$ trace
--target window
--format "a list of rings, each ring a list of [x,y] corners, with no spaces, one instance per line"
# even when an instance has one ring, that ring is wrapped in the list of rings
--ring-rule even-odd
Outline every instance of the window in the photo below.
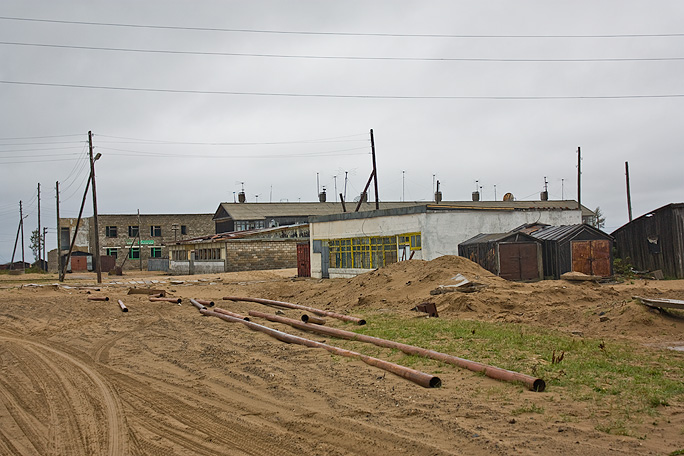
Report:
[[[180,228],[181,234],[182,235],[187,235],[188,233],[187,226],[185,225],[181,225],[181,230]]]
[[[130,259],[140,259],[140,248],[138,247],[134,247],[130,249],[128,257]]]
[[[172,251],[172,257],[173,261],[187,261],[188,259],[187,254],[185,250],[176,250]]]
[[[216,260],[221,259],[220,252],[220,248],[207,248],[205,249],[199,249],[195,250],[195,260]]]
[[[61,227],[60,231],[61,241],[61,246],[62,250],[68,250],[70,245],[71,240],[70,237],[70,228],[68,227]]]
[[[116,259],[118,255],[118,248],[107,248],[106,251],[106,255],[114,257]]]
[[[162,256],[162,248],[160,247],[151,247],[150,250],[150,258],[161,258]]]
[[[116,238],[117,236],[117,227],[115,226],[106,226],[106,237],[111,238]]]
[[[150,236],[153,237],[160,237],[162,236],[161,231],[161,226],[150,226]]]
[[[235,222],[235,231],[242,231],[247,230],[260,229],[265,228],[265,220],[254,220],[252,221],[239,221]]]
[[[131,237],[137,237],[139,233],[139,226],[128,226],[128,236]]]

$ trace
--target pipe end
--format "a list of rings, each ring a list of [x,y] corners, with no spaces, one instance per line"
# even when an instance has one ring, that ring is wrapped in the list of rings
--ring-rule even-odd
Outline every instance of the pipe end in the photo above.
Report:
[[[546,386],[545,381],[541,379],[535,379],[532,386],[532,390],[536,392],[542,392],[545,390]]]
[[[126,308],[122,309],[122,312],[128,312],[128,310],[129,309]]]
[[[105,299],[105,301],[109,301],[109,297],[105,297],[104,301]]]
[[[438,377],[434,376],[430,381],[429,383],[429,387],[432,388],[437,388],[441,387],[442,383],[441,379]]]
[[[366,320],[362,319],[360,321],[359,319],[358,325],[360,325],[361,326],[366,324]]]

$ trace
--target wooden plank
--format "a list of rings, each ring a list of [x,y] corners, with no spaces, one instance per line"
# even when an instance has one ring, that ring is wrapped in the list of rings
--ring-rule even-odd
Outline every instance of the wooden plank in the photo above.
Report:
[[[645,305],[650,307],[669,308],[684,309],[684,301],[682,300],[671,299],[655,298],[646,298],[637,296],[633,296],[633,299],[637,299],[641,301]]]

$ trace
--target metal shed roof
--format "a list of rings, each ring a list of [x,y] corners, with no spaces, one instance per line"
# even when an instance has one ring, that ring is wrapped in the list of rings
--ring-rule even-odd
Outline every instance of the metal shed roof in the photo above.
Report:
[[[531,233],[531,236],[537,239],[547,241],[562,241],[576,234],[581,231],[586,230],[594,232],[600,236],[609,239],[613,239],[610,235],[598,229],[586,224],[578,224],[576,225],[548,226]]]
[[[537,240],[533,237],[525,233],[513,231],[509,232],[503,233],[481,233],[459,244],[459,246],[464,246],[492,242],[499,242],[507,239],[511,237],[521,237],[527,239],[527,240],[536,242]]]

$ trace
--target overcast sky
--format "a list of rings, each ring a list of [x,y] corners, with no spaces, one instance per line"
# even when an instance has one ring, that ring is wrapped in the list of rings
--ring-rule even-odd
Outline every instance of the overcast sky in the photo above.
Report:
[[[221,201],[231,201],[243,182],[248,201],[315,201],[318,177],[333,202],[335,188],[343,193],[345,172],[349,201],[361,191],[371,171],[369,129],[374,129],[381,200],[431,200],[434,175],[440,182],[445,200],[469,200],[477,185],[482,187],[482,199],[491,200],[511,191],[519,201],[538,199],[547,177],[550,199],[577,199],[577,147],[582,149],[582,203],[591,208],[602,207],[608,233],[627,222],[625,162],[629,160],[634,217],[671,202],[683,202],[684,2],[678,0],[482,1],[189,1],[1,0],[0,13],[0,264],[10,260],[19,218],[19,200],[24,203],[27,261],[34,261],[28,249],[30,232],[37,226],[37,184],[41,183],[41,224],[48,227],[48,250],[56,247],[55,181],[61,182],[61,216],[76,217],[87,177],[87,131],[92,130],[95,150],[103,155],[96,165],[99,213],[213,213]],[[88,199],[85,215],[92,216],[92,203]]]

